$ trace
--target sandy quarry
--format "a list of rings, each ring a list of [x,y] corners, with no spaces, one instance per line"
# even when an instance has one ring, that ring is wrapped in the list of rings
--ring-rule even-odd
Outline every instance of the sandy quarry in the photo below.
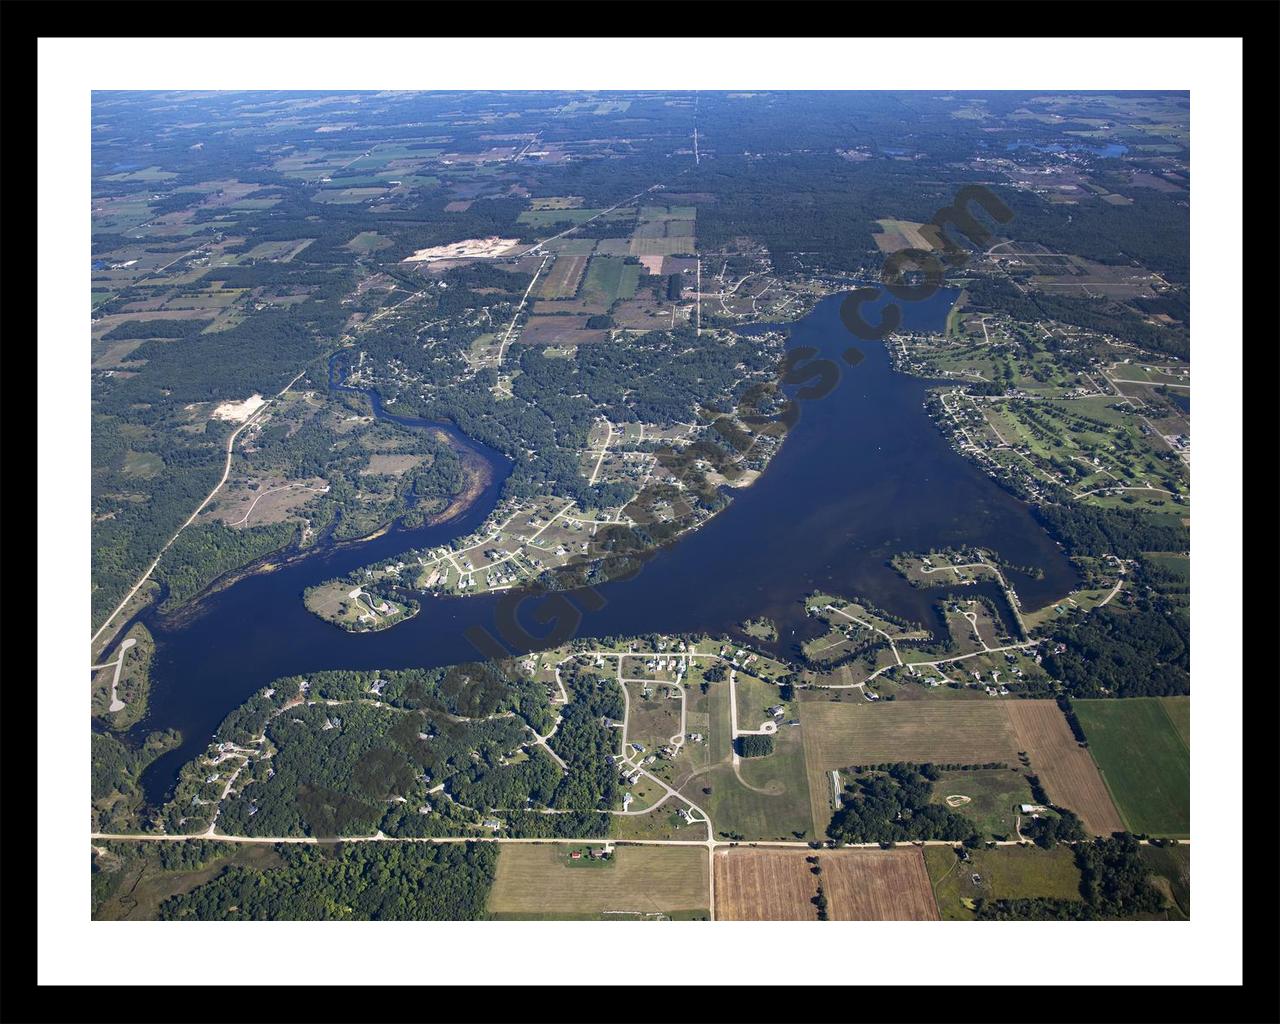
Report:
[[[266,400],[259,394],[256,393],[241,402],[224,402],[217,406],[212,414],[212,418],[237,422],[243,422],[250,418],[256,411],[266,404]]]
[[[493,236],[480,239],[469,239],[446,245],[431,247],[418,250],[412,255],[406,258],[401,262],[426,262],[465,257],[481,257],[497,255],[510,248],[519,244],[519,239],[507,239]]]

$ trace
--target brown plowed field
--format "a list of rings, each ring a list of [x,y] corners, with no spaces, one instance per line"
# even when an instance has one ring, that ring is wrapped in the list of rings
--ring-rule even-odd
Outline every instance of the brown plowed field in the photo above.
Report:
[[[922,851],[915,847],[901,847],[890,850],[854,849],[812,851],[757,848],[738,848],[715,854],[715,896],[717,920],[817,920],[817,909],[811,901],[820,882],[828,901],[828,913],[830,920],[939,920]],[[817,855],[823,874],[814,876],[805,857]]]
[[[1004,703],[1022,749],[1028,754],[1033,772],[1037,775],[1050,800],[1075,812],[1087,830],[1098,836],[1124,830],[1124,825],[1090,753],[1079,746],[1056,702],[1049,700],[1018,700]]]

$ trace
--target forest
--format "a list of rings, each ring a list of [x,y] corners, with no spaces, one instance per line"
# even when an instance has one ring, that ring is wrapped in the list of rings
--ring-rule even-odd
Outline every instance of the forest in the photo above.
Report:
[[[875,772],[855,767],[853,782],[845,787],[840,808],[834,813],[826,834],[838,845],[846,843],[890,843],[932,839],[967,840],[976,835],[971,822],[942,805],[929,803],[934,781],[940,776],[932,764],[895,763]]]
[[[216,878],[160,904],[160,921],[292,920],[474,920],[482,918],[500,851],[494,843],[445,844],[372,842],[316,846],[281,844],[275,847],[283,865],[262,870],[235,865],[228,866]]]
[[[168,831],[192,833],[218,808],[218,829],[234,835],[343,837],[373,834],[413,837],[451,835],[476,827],[482,817],[496,817],[507,836],[607,835],[609,816],[600,812],[616,805],[622,796],[606,755],[617,753],[617,732],[603,727],[602,719],[623,717],[622,695],[615,682],[581,671],[565,678],[572,695],[550,745],[569,767],[566,772],[532,739],[530,728],[548,733],[556,723],[544,689],[511,664],[486,662],[439,669],[366,672],[335,670],[277,681],[229,714],[215,734],[213,748],[224,743],[253,751],[230,794],[221,799],[222,779],[210,776],[209,762],[200,757],[184,768],[177,790],[161,815]]]

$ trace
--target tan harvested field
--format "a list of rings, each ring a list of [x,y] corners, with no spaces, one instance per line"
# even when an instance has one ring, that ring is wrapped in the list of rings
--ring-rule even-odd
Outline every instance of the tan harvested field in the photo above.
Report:
[[[1049,700],[1018,700],[1005,705],[1018,738],[1019,747],[1027,753],[1033,770],[1051,800],[1075,812],[1081,819],[1086,829],[1097,835],[1106,835],[1125,828],[1090,753],[1079,746],[1056,702]]]
[[[488,914],[501,917],[540,919],[640,919],[657,915],[691,917],[708,910],[709,887],[707,851],[704,847],[615,846],[613,864],[571,866],[568,844],[505,844],[499,856],[495,879],[487,904]]]
[[[1019,747],[1003,703],[980,701],[900,701],[871,704],[846,697],[843,701],[807,700],[798,705],[805,739],[806,768],[815,833],[822,836],[834,810],[830,771],[850,766],[899,761],[977,764],[995,761],[1014,763]]]
[[[895,761],[973,763],[1015,760],[1019,747],[1005,710],[1006,704],[995,701],[901,701],[870,704],[846,699],[840,702],[806,701],[801,703],[801,717],[814,765],[824,771],[851,765]]]
[[[910,248],[930,251],[935,247],[921,230],[925,225],[914,222],[886,219],[876,221],[882,230],[872,236],[880,251],[887,254]]]
[[[369,457],[368,464],[359,471],[360,475],[386,475],[399,476],[425,461],[425,457],[418,455],[400,455],[374,454]]]
[[[588,263],[588,256],[563,254],[557,257],[551,270],[539,288],[539,296],[548,299],[572,298],[576,293]]]
[[[736,848],[715,854],[716,914],[717,920],[816,920],[816,906],[811,902],[820,883],[828,900],[828,913],[830,920],[938,920],[938,913],[920,848],[902,847],[890,850],[852,849],[819,851]],[[817,856],[822,875],[814,875],[805,856]]]
[[[260,482],[256,488],[239,481],[225,489],[216,500],[212,517],[230,526],[242,527],[261,526],[300,518],[293,514],[297,508],[312,500],[328,486],[324,479],[314,477],[297,481],[273,479]]]

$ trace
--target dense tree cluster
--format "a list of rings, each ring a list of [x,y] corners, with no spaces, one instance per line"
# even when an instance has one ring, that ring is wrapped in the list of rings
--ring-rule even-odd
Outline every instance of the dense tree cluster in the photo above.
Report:
[[[1119,697],[1180,695],[1190,693],[1189,619],[1184,615],[1152,608],[1121,607],[1112,603],[1085,616],[1056,622],[1048,637],[1065,645],[1065,650],[1045,654],[1042,667],[1061,682],[1072,697]]]
[[[496,844],[357,843],[328,848],[281,844],[276,849],[284,865],[260,870],[235,864],[190,892],[168,898],[160,907],[159,920],[472,920],[482,918],[499,853]]]
[[[1079,504],[1045,504],[1032,509],[1037,518],[1055,540],[1060,541],[1069,555],[1100,556],[1111,554],[1121,558],[1135,558],[1145,551],[1186,551],[1189,544],[1189,532],[1175,517],[1159,517],[1128,509],[1101,509]]]
[[[838,843],[894,842],[935,839],[962,840],[974,834],[973,823],[942,805],[930,803],[932,788],[929,777],[936,774],[931,765],[918,766],[906,763],[890,765],[885,772],[858,773],[842,795],[842,806],[835,813],[827,829],[827,835]]]
[[[774,747],[773,737],[769,735],[745,735],[736,738],[735,743],[738,754],[742,757],[757,757],[766,756],[773,753]]]
[[[1081,901],[1041,898],[978,900],[975,913],[978,920],[1097,920],[1125,918],[1160,913],[1165,901],[1150,881],[1151,870],[1142,859],[1140,846],[1136,838],[1128,834],[1120,834],[1113,837],[1096,839],[1090,843],[1081,843],[1075,847],[1076,862],[1082,872]]]
[[[505,664],[482,663],[441,669],[370,672],[335,670],[303,678],[281,679],[229,714],[213,739],[257,752],[224,800],[222,781],[201,758],[188,765],[163,815],[169,831],[194,832],[220,802],[219,828],[236,835],[365,836],[380,828],[386,835],[427,836],[454,834],[493,814],[503,820],[508,834],[556,835],[560,816],[536,813],[541,809],[594,810],[607,769],[604,758],[591,756],[589,724],[575,731],[582,746],[567,774],[530,738],[529,725],[548,730],[554,722],[544,688]],[[604,694],[581,705],[592,714],[604,708],[622,714],[615,701]],[[590,820],[565,816],[564,826],[576,820],[590,828]],[[514,824],[507,812],[523,813]]]

